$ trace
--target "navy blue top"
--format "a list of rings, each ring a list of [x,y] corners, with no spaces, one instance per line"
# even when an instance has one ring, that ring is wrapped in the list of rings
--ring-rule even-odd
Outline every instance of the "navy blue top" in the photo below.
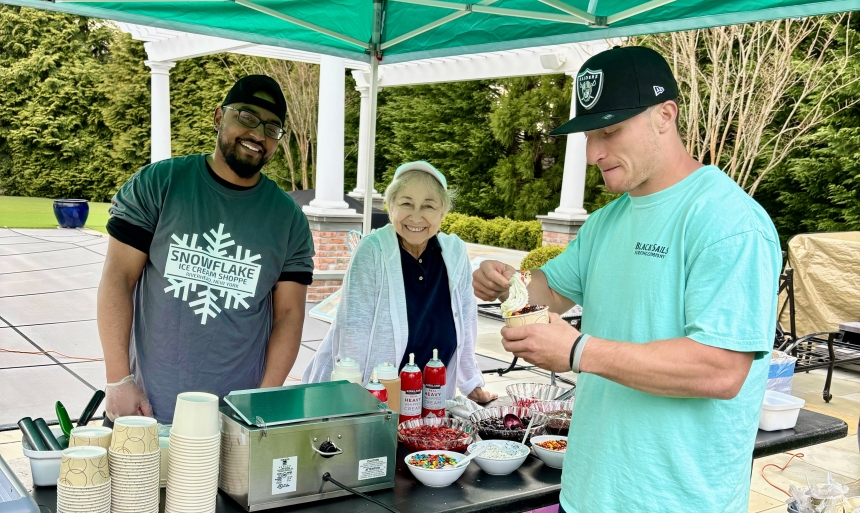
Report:
[[[440,359],[447,367],[455,351],[457,342],[447,271],[442,255],[442,249],[436,236],[428,240],[427,246],[421,256],[417,259],[399,245],[405,290],[408,325],[408,341],[405,353],[399,367],[400,371],[408,362],[410,353],[415,353],[415,363],[422,371],[432,357],[433,349],[438,349]]]

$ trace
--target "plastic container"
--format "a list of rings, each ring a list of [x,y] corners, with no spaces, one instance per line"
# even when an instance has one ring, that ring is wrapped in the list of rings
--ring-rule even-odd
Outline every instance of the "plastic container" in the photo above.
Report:
[[[56,486],[60,471],[63,450],[55,451],[35,451],[28,445],[26,441],[22,440],[23,453],[30,460],[31,473],[34,485],[39,486]],[[54,427],[50,429],[62,444],[65,437],[59,427]]]
[[[386,388],[388,395],[388,401],[389,409],[400,414],[400,399],[401,381],[396,367],[390,363],[386,362],[376,366],[378,379]]]
[[[456,418],[419,418],[400,423],[398,427],[398,440],[412,451],[442,450],[461,453],[465,453],[468,446],[475,441],[476,428],[471,422]],[[448,438],[428,433],[428,437],[417,434],[406,434],[413,432],[417,429],[431,432],[436,430],[427,428],[445,428],[457,431],[457,438]]]
[[[341,357],[335,364],[334,370],[331,375],[331,381],[344,380],[362,385],[363,376],[359,364],[353,359],[349,357]]]
[[[759,424],[759,429],[765,431],[774,431],[794,428],[796,424],[800,410],[805,404],[804,400],[785,394],[771,390],[766,389]]]

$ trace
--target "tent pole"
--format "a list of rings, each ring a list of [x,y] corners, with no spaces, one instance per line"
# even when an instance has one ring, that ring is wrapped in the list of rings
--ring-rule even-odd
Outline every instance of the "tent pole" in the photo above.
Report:
[[[367,146],[365,188],[364,194],[363,227],[363,235],[369,234],[371,230],[372,210],[372,205],[374,186],[374,179],[375,141],[377,110],[378,92],[378,61],[375,56],[371,56],[370,71],[370,105],[369,126],[367,131],[367,135],[369,140]]]
[[[375,142],[378,96],[378,80],[379,52],[381,41],[382,22],[383,18],[382,0],[374,0],[374,9],[372,37],[370,48],[370,99],[369,126],[367,132],[368,139],[366,159],[366,170],[363,212],[363,236],[369,234],[371,230],[373,193],[374,187]]]

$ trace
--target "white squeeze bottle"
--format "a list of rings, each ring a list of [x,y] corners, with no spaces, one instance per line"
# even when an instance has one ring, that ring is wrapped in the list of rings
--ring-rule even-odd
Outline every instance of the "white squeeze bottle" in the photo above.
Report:
[[[398,413],[400,412],[400,399],[401,381],[396,367],[390,363],[387,362],[377,365],[376,369],[379,381],[384,385],[387,391],[389,408]]]
[[[335,364],[334,370],[331,375],[331,381],[345,380],[362,385],[363,376],[357,362],[349,357],[341,357]]]

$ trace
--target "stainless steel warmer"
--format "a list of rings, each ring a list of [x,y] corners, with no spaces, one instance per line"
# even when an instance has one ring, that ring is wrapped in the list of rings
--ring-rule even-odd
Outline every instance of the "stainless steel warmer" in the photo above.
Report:
[[[221,408],[221,427],[222,439],[219,487],[250,512],[342,496],[350,494],[321,478],[326,471],[338,482],[362,492],[394,487],[398,415],[387,408],[358,384],[339,381],[335,382],[232,392],[225,399],[228,406]]]

